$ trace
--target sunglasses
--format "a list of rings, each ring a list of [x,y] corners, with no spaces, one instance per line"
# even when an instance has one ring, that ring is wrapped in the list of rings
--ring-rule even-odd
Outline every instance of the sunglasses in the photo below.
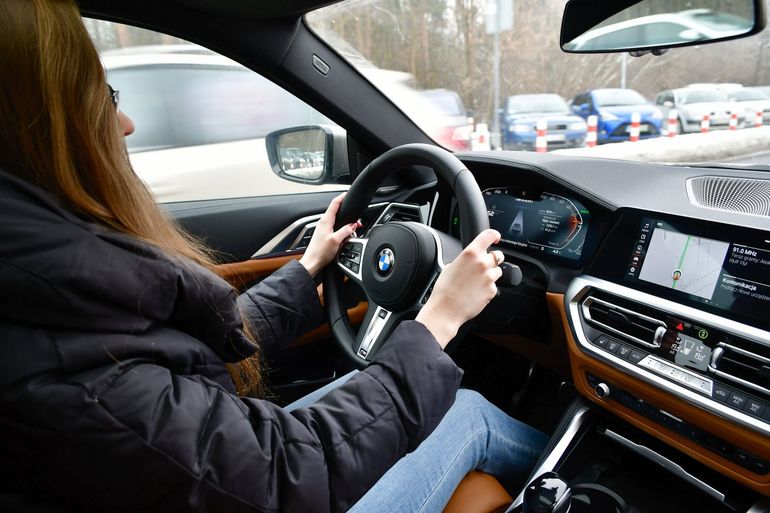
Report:
[[[114,89],[109,83],[108,85],[109,93],[111,102],[112,102],[116,109],[117,110],[119,110],[119,100],[120,98],[119,91]]]

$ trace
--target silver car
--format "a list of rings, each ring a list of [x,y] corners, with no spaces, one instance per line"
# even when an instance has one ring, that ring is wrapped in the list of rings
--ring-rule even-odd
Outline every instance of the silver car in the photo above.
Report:
[[[664,91],[658,94],[655,101],[656,105],[662,110],[664,119],[668,117],[669,112],[674,108],[677,113],[677,132],[682,133],[694,133],[701,131],[701,123],[707,114],[709,118],[709,130],[728,129],[732,114],[736,114],[738,128],[742,128],[745,123],[745,109],[730,102],[726,92],[718,89],[688,87]]]
[[[749,87],[744,87],[737,89],[727,91],[728,97],[734,103],[745,111],[746,119],[749,124],[754,123],[757,112],[762,112],[763,124],[770,122],[770,95],[758,89]]]

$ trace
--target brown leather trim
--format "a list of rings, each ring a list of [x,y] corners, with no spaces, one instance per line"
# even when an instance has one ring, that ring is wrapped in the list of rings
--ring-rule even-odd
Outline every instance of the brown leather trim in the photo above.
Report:
[[[254,281],[270,274],[288,262],[292,260],[301,258],[302,254],[296,254],[292,255],[248,260],[241,262],[222,264],[217,266],[218,274],[236,288],[242,288]]]
[[[770,495],[770,475],[759,476],[658,424],[607,398],[602,400],[596,396],[586,379],[586,373],[590,372],[611,384],[619,386],[638,397],[735,445],[770,461],[770,439],[689,404],[657,388],[645,383],[587,355],[581,351],[571,332],[564,302],[564,295],[548,293],[547,301],[560,309],[562,322],[566,335],[574,383],[581,394],[623,419],[721,473],[765,495]]]
[[[297,347],[328,338],[331,336],[331,331],[327,323],[311,331],[289,344],[289,348]],[[363,320],[368,308],[368,302],[361,302],[353,308],[348,309],[348,314],[351,323],[355,326],[359,325]]]
[[[514,501],[504,488],[493,476],[477,471],[471,471],[459,484],[442,513],[492,513],[506,509]]]

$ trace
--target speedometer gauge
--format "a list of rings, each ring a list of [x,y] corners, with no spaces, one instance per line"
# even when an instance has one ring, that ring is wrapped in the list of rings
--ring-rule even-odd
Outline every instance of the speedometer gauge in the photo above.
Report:
[[[503,187],[486,189],[483,193],[491,227],[499,231],[502,236],[501,242],[510,246],[530,249],[576,260],[581,257],[590,218],[590,212],[576,200],[550,192],[534,193],[529,191]]]

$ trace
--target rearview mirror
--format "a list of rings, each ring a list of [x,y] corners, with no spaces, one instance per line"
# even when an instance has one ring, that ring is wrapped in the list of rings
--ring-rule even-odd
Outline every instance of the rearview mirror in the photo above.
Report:
[[[622,0],[611,2],[596,2],[592,0],[570,0],[565,7],[562,24],[561,47],[567,53],[592,53],[637,51],[693,45],[745,37],[761,31],[765,25],[765,10],[763,0],[738,0],[726,1],[698,0],[663,2],[655,0]]]
[[[345,132],[335,126],[304,126],[287,128],[269,133],[265,139],[268,157],[273,172],[282,178],[290,181],[309,184],[341,183],[342,177],[350,175],[347,166],[347,146]]]

